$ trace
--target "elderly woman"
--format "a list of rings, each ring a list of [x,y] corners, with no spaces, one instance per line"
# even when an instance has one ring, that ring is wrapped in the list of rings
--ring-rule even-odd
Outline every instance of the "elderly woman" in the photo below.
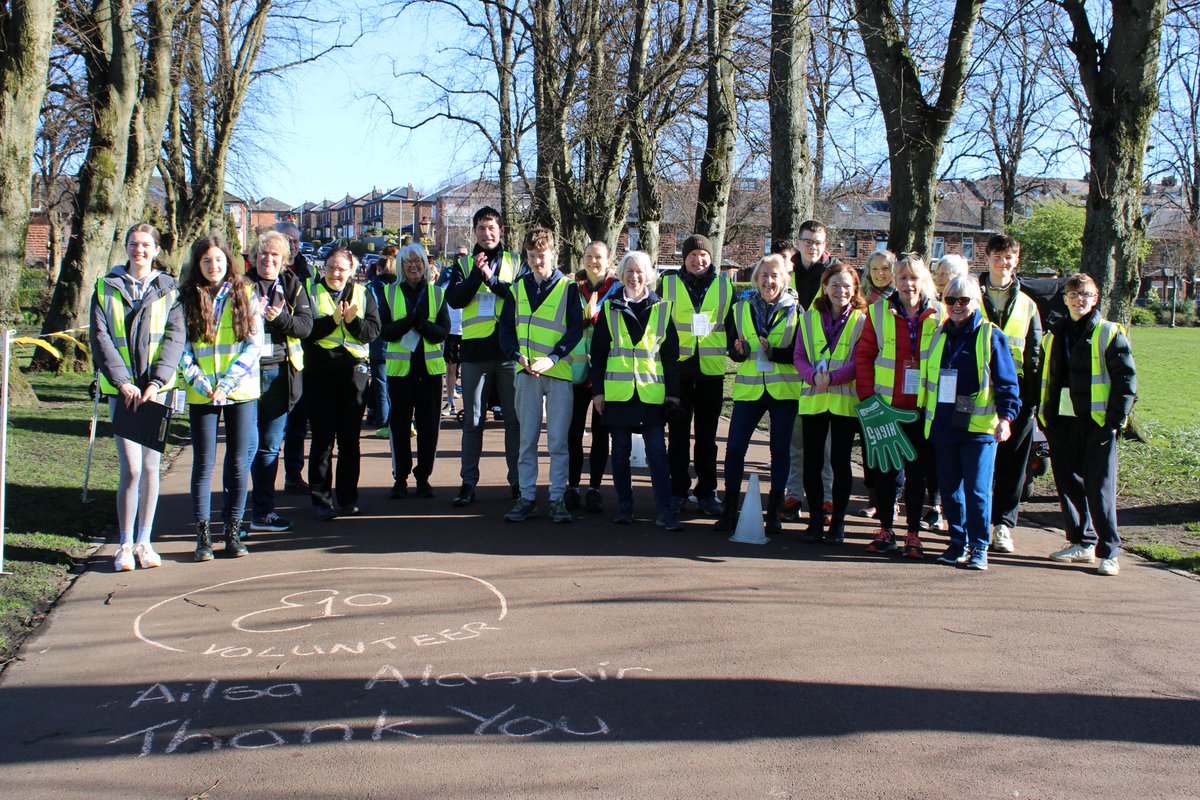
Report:
[[[894,282],[894,272],[896,265],[896,257],[891,251],[885,249],[872,252],[868,258],[864,277],[862,290],[868,306],[881,300],[885,300],[892,296],[896,289]]]
[[[985,320],[980,310],[982,296],[976,278],[952,278],[943,295],[948,320],[934,332],[922,370],[922,404],[925,414],[925,434],[935,450],[939,483],[949,529],[950,545],[937,561],[947,565],[963,564],[967,569],[986,571],[991,509],[993,472],[997,444],[1010,437],[1011,423],[1021,409],[1017,375],[1005,335],[998,327]]]
[[[651,288],[658,276],[648,254],[633,250],[625,255],[618,270],[623,285],[602,304],[600,324],[595,327],[591,355],[591,375],[594,407],[609,430],[612,440],[612,473],[618,508],[613,522],[627,525],[633,522],[633,500],[630,461],[633,432],[641,429],[658,513],[656,525],[670,531],[683,530],[672,508],[671,481],[665,443],[666,404],[677,403],[680,384],[679,345],[669,306]]]
[[[416,477],[416,497],[427,498],[435,496],[429,480],[432,473],[439,435],[442,377],[445,371],[443,345],[451,325],[443,288],[433,283],[427,253],[422,245],[415,243],[400,249],[400,279],[388,285],[383,293],[384,301],[379,307],[381,323],[380,339],[386,342],[386,365],[388,393],[391,401],[390,427],[394,482],[390,497],[399,498],[408,496],[407,480],[410,473]],[[410,432],[415,420],[417,435],[417,464],[414,470]]]
[[[765,413],[770,415],[769,435],[771,460],[771,479],[766,512],[766,532],[776,533],[781,530],[780,513],[790,466],[790,445],[801,389],[800,379],[793,362],[798,319],[801,312],[797,299],[786,291],[789,276],[783,256],[770,255],[761,259],[750,277],[758,291],[735,303],[733,313],[734,326],[727,334],[729,355],[739,366],[733,389],[733,408],[727,440],[724,467],[724,510],[715,527],[722,532],[736,528],[746,452],[757,425]],[[813,447],[823,454],[825,438],[823,434]],[[805,478],[815,477],[820,487],[820,469],[811,474],[806,469]],[[821,496],[815,496],[817,514],[821,513]]]
[[[1099,556],[1098,574],[1117,576],[1120,541],[1116,513],[1117,440],[1136,399],[1136,371],[1127,336],[1122,326],[1102,319],[1098,307],[1099,293],[1093,278],[1083,273],[1068,278],[1063,289],[1070,317],[1060,321],[1042,339],[1040,419],[1048,439],[1055,482],[1066,523],[1067,546],[1049,555],[1051,560],[1067,563],[1092,563]]]
[[[933,280],[939,298],[944,294],[946,286],[955,277],[967,278],[969,274],[969,265],[965,258],[957,254],[948,254],[937,260],[934,265]]]
[[[338,245],[326,255],[322,280],[314,283],[311,296],[314,318],[312,332],[305,342],[305,400],[312,430],[309,466],[309,483],[312,502],[319,520],[328,521],[339,515],[351,516],[359,514],[358,485],[360,470],[360,436],[369,382],[369,344],[379,333],[379,316],[374,299],[364,286],[353,281],[358,264],[350,249]],[[333,455],[335,440],[337,445],[336,498],[334,491]]]

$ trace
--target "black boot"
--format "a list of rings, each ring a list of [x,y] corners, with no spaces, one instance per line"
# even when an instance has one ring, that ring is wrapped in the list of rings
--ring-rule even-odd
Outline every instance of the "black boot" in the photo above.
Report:
[[[248,550],[240,538],[241,519],[235,519],[227,522],[225,526],[224,537],[224,548],[222,552],[223,557],[238,558],[248,555]]]
[[[716,531],[726,532],[735,530],[737,524],[739,508],[739,502],[741,495],[741,490],[726,490],[724,497],[724,504],[722,512],[714,527]]]
[[[205,520],[196,523],[196,548],[194,554],[194,561],[200,562],[213,560],[214,556],[211,546],[211,538],[209,521]]]
[[[823,509],[818,505],[815,511],[810,509],[808,515],[808,520],[806,528],[799,538],[804,542],[815,543],[821,542],[825,539]]]
[[[765,532],[768,534],[777,534],[782,532],[782,526],[780,518],[780,513],[783,506],[783,493],[779,491],[769,491],[765,521]]]
[[[825,543],[831,545],[841,545],[844,541],[844,516],[841,514],[835,514],[831,521],[828,531],[825,537]]]

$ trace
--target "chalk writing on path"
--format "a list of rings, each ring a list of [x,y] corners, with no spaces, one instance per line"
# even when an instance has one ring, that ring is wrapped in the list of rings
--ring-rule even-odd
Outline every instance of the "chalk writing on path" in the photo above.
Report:
[[[358,656],[406,648],[444,645],[470,640],[501,629],[497,624],[507,616],[507,601],[497,587],[483,579],[452,571],[397,567],[336,567],[323,569],[290,571],[237,579],[194,589],[156,603],[134,618],[134,634],[142,642],[168,652],[227,658],[265,657]],[[187,637],[178,633],[179,604],[184,604],[188,615]],[[305,582],[316,582],[317,588],[296,589]]]
[[[562,704],[554,713],[546,713],[545,706],[527,713],[514,702],[499,710],[497,700],[472,697],[469,688],[453,704],[439,703],[423,714],[407,702],[405,715],[394,716],[387,707],[344,721],[255,727],[245,730],[213,729],[196,720],[213,718],[211,714],[187,716],[191,707],[206,704],[285,703],[303,702],[306,693],[300,682],[242,683],[213,678],[206,682],[156,683],[137,691],[125,711],[130,712],[165,707],[174,718],[142,727],[107,741],[107,745],[135,746],[132,755],[171,754],[223,749],[240,750],[281,746],[358,741],[410,741],[438,735],[464,735],[527,739],[555,736],[568,739],[611,735],[610,724],[597,714],[577,712],[566,695],[547,696],[549,702]],[[443,673],[426,663],[423,670],[406,671],[391,664],[382,664],[354,695],[354,699],[379,697],[379,702],[395,702],[394,692],[424,688],[464,688],[496,680],[508,684],[584,684],[625,680],[654,670],[643,666],[616,666],[605,660],[591,666],[499,670],[473,675],[457,672]]]

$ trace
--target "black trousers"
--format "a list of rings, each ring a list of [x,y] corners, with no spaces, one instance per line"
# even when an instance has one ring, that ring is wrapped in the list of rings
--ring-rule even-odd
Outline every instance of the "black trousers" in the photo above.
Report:
[[[1016,525],[1033,439],[1034,423],[1031,411],[1023,408],[1011,425],[1011,435],[1009,439],[998,444],[995,458],[991,522],[992,526],[1003,524],[1013,529]]]
[[[360,436],[369,382],[368,368],[365,360],[359,365],[348,365],[306,373],[305,396],[311,430],[311,443],[309,463],[309,480],[312,502],[315,507],[332,507],[334,498],[334,480],[333,457],[335,441],[337,449],[336,484],[336,502],[342,507],[357,503],[360,468]]]
[[[804,486],[809,517],[817,517],[821,512],[824,496],[822,473],[824,466],[824,446],[826,437],[831,436],[830,457],[833,474],[832,497],[834,522],[844,521],[851,493],[853,477],[851,459],[854,437],[861,431],[857,417],[840,416],[827,411],[819,414],[805,415],[802,430],[804,441]]]
[[[592,444],[589,459],[589,487],[600,488],[605,474],[610,452],[610,437],[608,429],[592,405],[593,392],[591,386],[584,384],[575,384],[574,389],[572,421],[568,433],[569,469],[569,486],[576,487],[580,485],[584,459],[583,436],[585,431],[589,409],[591,416],[591,430]]]
[[[894,532],[894,500],[901,474],[903,474],[903,492],[906,508],[906,532],[911,533],[920,533],[920,523],[926,492],[926,481],[930,471],[929,462],[935,458],[933,448],[924,435],[924,421],[919,419],[915,422],[900,425],[902,429],[911,442],[916,453],[916,458],[905,465],[902,471],[881,471],[876,473],[874,492],[880,527]]]
[[[387,382],[390,405],[388,424],[390,430],[394,480],[404,483],[411,473],[419,480],[428,480],[432,472],[436,455],[441,420],[440,409],[442,394],[442,375],[429,375],[423,367],[402,377],[388,376]],[[417,432],[417,465],[413,467],[411,428],[415,425]]]
[[[682,380],[679,412],[669,418],[668,458],[671,481],[671,492],[673,497],[687,497],[691,486],[689,467],[694,466],[697,478],[694,493],[698,500],[714,496],[717,488],[717,429],[723,402],[723,380],[719,377],[703,380]],[[692,440],[693,420],[694,424],[694,446]]]
[[[1055,484],[1064,518],[1067,538],[1071,542],[1096,547],[1096,557],[1102,558],[1117,558],[1120,546],[1116,512],[1117,478],[1117,435],[1115,431],[1098,427],[1091,418],[1083,419],[1060,417],[1046,432]]]

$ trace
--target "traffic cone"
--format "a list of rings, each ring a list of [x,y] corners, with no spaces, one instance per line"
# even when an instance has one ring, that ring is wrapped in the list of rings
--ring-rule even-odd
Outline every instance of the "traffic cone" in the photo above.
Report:
[[[634,433],[632,436],[632,440],[630,462],[631,467],[640,468],[645,468],[648,466],[643,435]]]
[[[766,544],[769,540],[765,533],[763,510],[758,473],[751,473],[749,480],[748,489],[745,495],[735,531],[729,540],[736,542],[754,544]]]

